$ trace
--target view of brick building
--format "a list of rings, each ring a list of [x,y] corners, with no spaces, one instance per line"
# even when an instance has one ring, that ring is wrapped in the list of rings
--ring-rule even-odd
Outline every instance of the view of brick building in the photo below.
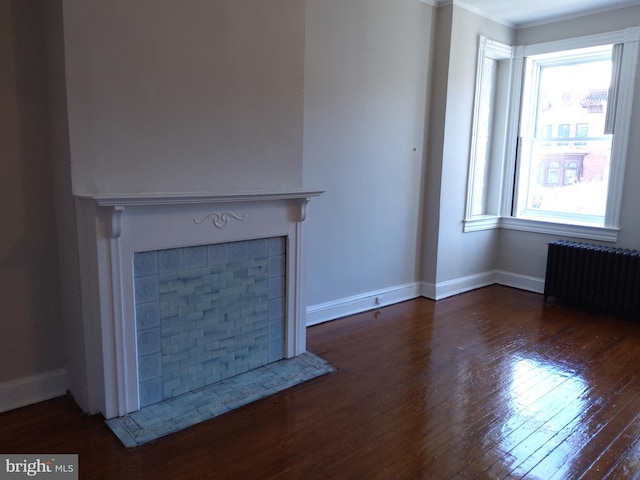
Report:
[[[535,137],[530,174],[529,208],[554,211],[566,211],[599,215],[604,212],[608,179],[611,148],[611,135],[604,135],[609,90],[610,62],[597,61],[584,64],[546,68],[541,72]]]

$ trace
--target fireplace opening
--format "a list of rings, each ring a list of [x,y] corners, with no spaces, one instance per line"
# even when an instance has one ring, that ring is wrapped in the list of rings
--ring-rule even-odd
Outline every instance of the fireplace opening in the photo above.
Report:
[[[286,265],[286,237],[272,237],[251,240],[136,252],[133,257],[134,288],[137,348],[139,406],[144,407],[189,392],[279,360],[285,357]]]

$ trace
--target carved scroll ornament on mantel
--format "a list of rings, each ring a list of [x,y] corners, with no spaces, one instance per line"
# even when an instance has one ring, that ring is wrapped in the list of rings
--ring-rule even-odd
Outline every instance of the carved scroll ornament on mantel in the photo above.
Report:
[[[230,220],[243,221],[247,218],[246,214],[239,216],[232,212],[223,212],[221,213],[215,212],[207,215],[201,219],[193,218],[193,222],[199,225],[203,223],[208,220],[211,220],[212,224],[216,227],[220,229],[224,229],[226,227]]]

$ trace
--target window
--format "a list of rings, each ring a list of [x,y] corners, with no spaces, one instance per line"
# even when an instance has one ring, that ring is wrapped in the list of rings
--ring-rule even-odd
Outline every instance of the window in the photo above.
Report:
[[[568,124],[560,124],[558,127],[558,137],[560,137],[564,138],[569,137],[570,133],[570,125]]]
[[[604,240],[616,240],[636,66],[640,27],[623,31],[518,47],[511,47],[480,37],[473,136],[471,150],[465,231],[499,227]],[[491,92],[490,108],[482,108],[487,92],[505,91],[506,101],[501,102],[498,94]],[[490,59],[495,74],[481,75]],[[504,71],[511,72],[507,82],[499,75]]]
[[[576,126],[576,137],[588,137],[589,125],[588,123],[578,123]]]
[[[551,185],[555,185],[559,184],[560,178],[560,166],[558,162],[551,162],[546,170],[547,170],[546,179],[546,184]],[[538,206],[540,205],[535,205]]]
[[[525,59],[525,71],[523,89],[523,105],[520,115],[520,130],[521,148],[518,154],[517,196],[512,214],[520,218],[555,220],[603,225],[607,198],[608,175],[612,135],[604,135],[605,109],[595,114],[584,107],[593,91],[608,92],[611,81],[611,66],[612,45],[532,55]],[[549,148],[536,132],[550,122],[558,122],[557,135],[558,141]],[[577,127],[573,136],[571,126],[578,123],[592,127],[595,137],[577,148],[574,142],[578,136]],[[550,160],[557,165],[557,178],[544,180],[538,172],[545,170]],[[608,103],[606,94],[598,96],[598,102],[604,106]],[[584,175],[578,176],[578,163],[582,166]]]
[[[577,123],[576,126],[576,140],[579,140],[573,143],[574,147],[587,147],[588,145],[586,137],[590,136],[589,135],[589,123]]]
[[[574,162],[569,162],[564,172],[564,184],[567,185],[575,184],[579,180],[578,173],[578,163]]]
[[[470,198],[467,203],[466,218],[474,220],[475,224],[481,228],[496,225],[495,221],[499,213],[502,176],[502,159],[505,154],[506,117],[502,113],[508,108],[510,73],[510,61],[512,54],[512,47],[481,37],[477,68],[477,76],[474,123],[472,133],[472,143],[468,183],[468,194]]]

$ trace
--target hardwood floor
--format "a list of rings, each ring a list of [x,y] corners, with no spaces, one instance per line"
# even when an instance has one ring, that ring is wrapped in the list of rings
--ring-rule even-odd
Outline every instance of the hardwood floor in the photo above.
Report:
[[[308,349],[332,363],[338,371],[136,449],[124,449],[99,416],[85,416],[65,397],[0,415],[0,453],[79,453],[81,479],[173,479],[177,478],[254,479],[500,479],[504,478],[551,479],[623,479],[640,477],[640,325],[557,306],[543,306],[542,296],[495,285],[437,302],[419,299],[312,327],[308,331]]]

